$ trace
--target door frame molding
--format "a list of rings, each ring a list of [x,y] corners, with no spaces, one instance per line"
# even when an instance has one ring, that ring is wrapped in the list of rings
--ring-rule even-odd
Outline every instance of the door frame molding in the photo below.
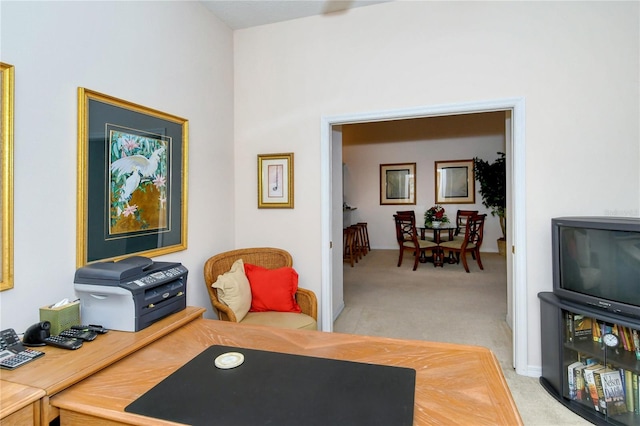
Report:
[[[506,268],[510,273],[513,291],[511,302],[514,364],[517,373],[524,375],[536,375],[535,371],[528,371],[528,318],[526,268],[526,249],[525,190],[526,186],[525,125],[525,101],[523,97],[482,101],[425,106],[411,108],[346,114],[321,117],[321,295],[320,299],[321,329],[327,332],[333,331],[332,236],[332,225],[331,217],[332,207],[331,196],[333,188],[332,175],[332,156],[334,147],[331,135],[333,126],[381,121],[397,120],[500,111],[511,111],[512,131],[510,146],[506,147],[507,160],[513,183],[507,195],[507,202],[511,207],[512,213],[508,221],[507,246],[507,262],[512,264]]]

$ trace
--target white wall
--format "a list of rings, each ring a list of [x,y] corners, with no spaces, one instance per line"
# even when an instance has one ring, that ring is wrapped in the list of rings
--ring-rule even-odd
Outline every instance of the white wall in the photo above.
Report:
[[[393,215],[398,210],[415,210],[417,223],[422,225],[425,211],[435,204],[435,161],[469,160],[478,157],[492,162],[498,157],[497,152],[505,152],[505,140],[504,135],[505,121],[503,112],[393,121],[349,125],[343,126],[343,160],[345,164],[345,202],[358,208],[351,213],[354,222],[367,222],[372,247],[380,249],[396,249],[397,245]],[[380,205],[380,164],[416,162],[416,205]],[[475,181],[475,204],[442,204],[448,217],[454,224],[457,209],[477,210],[482,214],[487,214],[482,251],[498,252],[496,240],[502,236],[498,216],[492,216],[489,209],[483,206],[479,190],[479,182]]]
[[[77,90],[79,86],[189,119],[188,249],[157,258],[182,262],[190,271],[188,281],[188,304],[207,307],[211,316],[211,307],[203,283],[202,265],[209,255],[233,248],[234,213],[233,148],[233,101],[232,32],[198,2],[1,2],[1,61],[15,65],[15,288],[0,293],[1,328],[13,327],[19,332],[40,319],[38,308],[66,297],[74,297],[73,281],[75,269],[76,233]]]
[[[531,371],[540,367],[539,291],[551,290],[550,218],[565,215],[640,215],[639,6],[638,2],[428,2],[398,1],[351,10],[346,13],[314,17],[237,31],[234,36],[235,70],[236,221],[236,243],[241,246],[275,242],[291,251],[305,286],[320,294],[321,282],[321,211],[319,158],[320,154],[320,117],[522,97],[526,104],[526,188],[516,188],[526,194],[526,267],[527,321],[527,363]],[[256,154],[270,152],[295,152],[296,206],[295,210],[256,210]]]
[[[197,2],[1,2],[1,61],[16,65],[15,180],[15,289],[0,293],[1,326],[21,330],[38,319],[38,307],[71,295],[75,268],[76,142],[76,89],[81,86],[183,117],[190,120],[189,205],[189,249],[162,258],[180,261],[190,269],[188,304],[210,307],[202,282],[202,266],[208,255],[236,247],[274,245],[291,251],[302,285],[321,295],[320,119],[327,116],[518,97],[526,99],[526,189],[527,226],[528,364],[540,365],[538,291],[551,289],[549,218],[564,215],[640,215],[639,6],[637,2],[428,2],[398,1],[326,15],[231,32]],[[295,210],[257,210],[257,153],[295,152]]]

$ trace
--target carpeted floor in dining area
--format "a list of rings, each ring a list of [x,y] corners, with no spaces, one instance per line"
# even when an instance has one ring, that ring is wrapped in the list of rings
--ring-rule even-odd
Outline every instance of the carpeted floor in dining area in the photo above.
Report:
[[[470,273],[465,272],[462,264],[435,267],[430,263],[419,265],[417,271],[412,271],[413,259],[407,252],[401,267],[397,267],[398,250],[372,250],[353,267],[344,263],[344,294],[345,308],[334,323],[334,332],[456,343],[489,347],[497,357],[525,425],[554,426],[570,426],[591,424],[561,405],[542,388],[537,378],[521,376],[514,372],[512,358],[512,332],[505,320],[507,310],[506,297],[506,263],[504,258],[496,253],[482,253],[484,270],[480,270],[475,260],[469,258]]]

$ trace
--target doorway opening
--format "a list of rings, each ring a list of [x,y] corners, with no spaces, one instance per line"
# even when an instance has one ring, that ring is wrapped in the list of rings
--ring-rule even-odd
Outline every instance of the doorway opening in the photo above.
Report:
[[[487,112],[505,111],[507,178],[507,208],[510,213],[507,225],[507,303],[508,307],[507,320],[513,331],[513,352],[514,366],[518,374],[535,376],[536,372],[527,372],[527,334],[526,247],[524,197],[525,175],[524,116],[524,98],[511,98],[498,100],[459,104],[430,106],[408,109],[372,112],[323,117],[321,127],[322,253],[321,330],[332,331],[335,311],[334,294],[342,293],[342,253],[332,249],[332,241],[342,241],[341,207],[343,202],[334,193],[341,193],[341,162],[342,142],[341,125],[352,124]]]

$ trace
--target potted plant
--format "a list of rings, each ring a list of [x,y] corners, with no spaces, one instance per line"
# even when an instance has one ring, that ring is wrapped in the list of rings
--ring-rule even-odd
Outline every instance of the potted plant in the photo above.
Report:
[[[435,228],[439,227],[441,223],[448,223],[449,219],[445,213],[445,209],[440,205],[435,205],[426,211],[424,216],[425,220],[425,226],[430,227],[435,227]]]
[[[500,254],[505,255],[506,239],[506,177],[505,154],[501,152],[497,152],[499,156],[492,164],[477,157],[474,158],[474,169],[475,177],[480,183],[480,194],[482,197],[484,206],[491,210],[492,216],[498,216],[502,233],[502,237],[498,239],[498,247]]]

